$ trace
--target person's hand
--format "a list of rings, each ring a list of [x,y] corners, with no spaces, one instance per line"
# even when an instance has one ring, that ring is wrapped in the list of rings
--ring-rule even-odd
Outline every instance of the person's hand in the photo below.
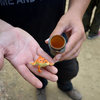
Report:
[[[47,59],[48,61],[53,62],[52,58],[42,50],[38,43],[36,42],[34,38],[29,35],[28,33],[23,30],[19,28],[16,28],[12,29],[8,30],[10,31],[2,32],[0,35],[0,69],[1,69],[3,65],[3,61],[5,57],[15,68],[22,76],[24,78],[34,86],[37,88],[41,88],[42,86],[42,84],[39,79],[38,79],[34,76],[37,75],[47,79],[55,82],[55,80],[56,82],[58,77],[55,74],[57,73],[57,69],[53,66],[48,66],[44,68],[42,68],[42,72],[40,73],[36,70],[38,70],[36,66],[33,67],[33,66],[28,63],[33,62],[39,57],[39,55]]]
[[[64,14],[58,23],[56,27],[52,33],[49,38],[54,35],[61,35],[62,33],[66,33],[66,34],[68,38],[68,43],[67,41],[65,52],[61,54],[57,54],[54,58],[55,63],[56,61],[69,60],[74,58],[77,57],[80,51],[80,48],[82,44],[85,39],[85,35],[83,26],[82,21],[80,17],[73,13],[68,12],[67,14],[66,12],[65,16]],[[46,43],[48,43],[48,39],[47,38]]]

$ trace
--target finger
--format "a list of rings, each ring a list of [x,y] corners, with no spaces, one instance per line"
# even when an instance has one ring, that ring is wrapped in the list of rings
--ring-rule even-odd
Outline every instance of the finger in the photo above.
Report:
[[[54,63],[53,59],[44,51],[40,48],[39,48],[37,52],[37,55],[40,56],[44,57],[46,59],[51,63]]]
[[[80,51],[80,48],[74,55],[68,58],[68,60],[74,59],[75,58],[79,55]]]
[[[72,36],[70,37],[70,39],[68,40],[67,44],[66,43],[65,52],[61,54],[58,54],[54,58],[53,60],[56,62],[58,62],[60,60],[61,61],[61,60],[66,60],[69,59],[69,57],[71,57],[71,55],[73,55],[74,52],[78,52],[76,50],[79,47],[80,44],[79,44],[79,41],[77,42],[75,37],[76,37],[76,35],[75,36],[72,34]],[[73,41],[76,41],[76,43],[74,42]],[[75,49],[75,48],[77,48]],[[74,39],[75,39],[75,40]],[[80,40],[80,39],[79,39]],[[73,40],[73,41],[72,41]],[[77,44],[78,44],[78,45]],[[77,46],[76,46],[77,45]]]
[[[80,51],[80,48],[74,55],[70,56],[66,56],[66,58],[64,59],[60,59],[60,61],[66,60],[70,60],[77,57],[79,55]]]
[[[53,31],[50,36],[45,42],[48,43],[47,40],[51,38],[52,36],[56,35],[60,35],[65,31],[65,26],[66,28],[67,30],[67,25],[66,23],[66,27],[63,20],[62,22],[61,18],[57,25]]]
[[[34,56],[34,61],[40,56],[44,57],[46,59],[51,63],[54,63],[53,59],[46,53],[40,48],[39,48],[36,53],[35,58]],[[57,74],[57,68],[53,66],[51,66],[47,67],[47,70],[50,71],[50,72],[55,74],[56,72]],[[32,60],[32,62],[33,62],[33,61]]]
[[[55,74],[58,72],[57,68],[54,66],[46,66],[45,69],[50,72],[50,73]],[[28,62],[27,66],[31,65],[32,62],[35,62],[31,60],[30,62],[29,60],[29,64]],[[33,66],[34,65],[30,66],[33,67]]]
[[[25,65],[21,65],[16,68],[23,78],[33,85],[34,87],[38,88],[42,88],[42,84],[41,81],[34,76]]]
[[[79,41],[77,45],[76,43],[76,46],[68,53],[67,53],[63,56],[62,57],[60,60],[66,60],[64,59],[68,60],[73,57],[73,54],[74,56],[77,52],[78,51],[80,50],[83,40],[83,39]],[[77,54],[77,56],[78,56],[78,55]]]
[[[45,42],[47,45],[49,41],[49,39],[46,39]]]
[[[65,52],[62,54],[63,56],[69,52],[74,48],[75,48],[75,47],[78,43],[78,42],[84,37],[82,36],[77,33],[73,33],[70,37],[67,43],[66,48],[66,52]]]
[[[75,58],[79,55],[80,51],[80,49],[72,56],[71,56],[69,60]]]
[[[37,66],[32,66],[28,64],[27,63],[27,67],[35,74],[48,80],[55,82],[58,80],[58,77],[55,75],[49,72],[44,68],[41,68],[41,71],[43,72],[39,73],[38,70]]]
[[[55,35],[61,35],[63,32],[65,28],[63,23],[60,22],[62,21],[58,22],[57,26],[56,27],[53,31],[51,35],[49,36],[51,37]]]
[[[53,74],[56,74],[58,71],[56,67],[52,66],[49,66],[45,67],[45,69]]]

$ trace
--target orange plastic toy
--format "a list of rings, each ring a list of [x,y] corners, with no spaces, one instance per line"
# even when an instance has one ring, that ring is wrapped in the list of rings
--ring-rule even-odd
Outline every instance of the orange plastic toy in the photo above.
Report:
[[[33,65],[38,65],[38,72],[41,72],[40,68],[43,67],[49,66],[53,66],[54,64],[55,63],[51,63],[47,60],[41,56],[39,56],[37,60],[34,62],[30,64]]]

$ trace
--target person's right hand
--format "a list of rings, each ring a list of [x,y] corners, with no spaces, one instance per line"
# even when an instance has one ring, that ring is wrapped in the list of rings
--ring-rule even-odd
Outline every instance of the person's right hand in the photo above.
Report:
[[[37,70],[37,68],[35,65],[34,67],[28,63],[33,62],[39,57],[39,55],[43,57],[48,60],[48,61],[53,62],[52,58],[41,49],[41,48],[34,38],[29,35],[28,33],[23,30],[19,28],[13,28],[8,31],[2,32],[0,35],[0,67],[1,69],[3,65],[3,61],[5,57],[15,68],[21,75],[24,79],[31,83],[31,84],[37,88],[41,88],[42,86],[42,84],[39,79],[34,76],[36,75],[33,75],[33,73],[37,75],[47,79],[56,82],[58,78],[55,74],[57,73],[57,69],[53,66],[48,66],[44,68],[42,68],[42,72],[40,74]]]

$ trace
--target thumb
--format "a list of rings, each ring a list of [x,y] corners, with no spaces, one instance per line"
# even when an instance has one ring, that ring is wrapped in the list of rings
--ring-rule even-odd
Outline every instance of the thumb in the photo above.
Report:
[[[52,33],[51,34],[49,38],[45,40],[45,43],[48,44],[48,40],[53,36],[56,35],[60,35],[64,32],[64,28],[63,23],[62,25],[59,21],[56,27]]]

